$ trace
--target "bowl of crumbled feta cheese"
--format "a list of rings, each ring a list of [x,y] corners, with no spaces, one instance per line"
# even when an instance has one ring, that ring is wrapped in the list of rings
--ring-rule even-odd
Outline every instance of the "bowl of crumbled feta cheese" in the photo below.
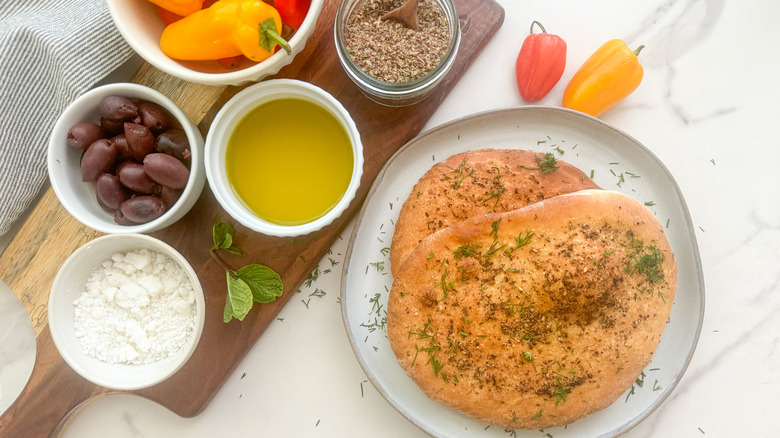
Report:
[[[143,234],[111,234],[93,240],[76,250],[62,265],[52,284],[48,306],[48,321],[53,340],[62,357],[79,375],[98,385],[115,390],[136,390],[160,383],[178,371],[190,358],[201,337],[205,316],[205,302],[201,285],[193,268],[179,252],[161,240]]]

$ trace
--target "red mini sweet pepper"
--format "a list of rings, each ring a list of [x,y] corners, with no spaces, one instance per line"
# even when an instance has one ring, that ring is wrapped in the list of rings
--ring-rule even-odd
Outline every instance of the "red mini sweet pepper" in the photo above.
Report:
[[[567,46],[565,41],[560,36],[548,33],[538,20],[531,23],[530,34],[524,41],[516,61],[515,72],[518,89],[523,99],[528,102],[533,102],[542,99],[556,84],[560,79],[565,69]],[[538,25],[542,32],[534,34],[534,25]]]
[[[301,26],[310,8],[311,0],[274,0],[274,4],[280,15],[284,23],[288,26],[296,30]]]

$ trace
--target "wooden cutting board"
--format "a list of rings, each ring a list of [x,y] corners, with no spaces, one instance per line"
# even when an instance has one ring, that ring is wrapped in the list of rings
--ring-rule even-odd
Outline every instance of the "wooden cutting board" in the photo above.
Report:
[[[362,136],[365,162],[362,183],[355,200],[344,215],[323,230],[296,239],[271,237],[255,233],[237,224],[220,208],[208,186],[190,213],[176,224],[152,235],[177,248],[190,262],[200,278],[206,297],[206,324],[198,347],[186,365],[167,381],[147,389],[133,392],[156,402],[183,417],[194,417],[205,408],[248,351],[324,255],[354,214],[358,211],[373,181],[387,160],[406,142],[417,135],[451,89],[503,23],[504,10],[492,0],[456,0],[462,33],[461,47],[452,70],[432,95],[417,105],[399,108],[381,106],[366,98],[345,74],[337,59],[332,31],[338,0],[326,0],[315,31],[303,52],[274,77],[299,79],[317,85],[334,95],[351,113]],[[0,419],[0,437],[32,437],[57,435],[58,427],[76,407],[94,397],[111,392],[80,377],[62,359],[53,343],[46,321],[48,292],[57,270],[72,251],[100,234],[76,222],[62,207],[49,188],[0,258],[0,274],[30,312],[37,335],[37,358],[30,381],[22,394]],[[246,257],[225,260],[236,268],[247,263],[265,264],[280,273],[285,285],[285,294],[272,304],[256,305],[243,321],[221,322],[226,290],[224,271],[209,257],[212,225],[221,220],[229,221],[236,227],[235,245],[246,252]],[[223,104],[244,87],[209,87],[183,82],[145,65],[133,80],[163,92],[184,108],[205,136],[213,119]]]

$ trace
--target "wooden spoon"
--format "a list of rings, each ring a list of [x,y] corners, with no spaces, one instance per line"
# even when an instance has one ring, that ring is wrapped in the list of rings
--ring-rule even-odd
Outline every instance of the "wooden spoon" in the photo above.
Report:
[[[380,19],[383,21],[390,19],[396,20],[407,27],[416,31],[419,30],[417,19],[417,11],[419,0],[406,0],[403,5],[395,9],[384,14]]]

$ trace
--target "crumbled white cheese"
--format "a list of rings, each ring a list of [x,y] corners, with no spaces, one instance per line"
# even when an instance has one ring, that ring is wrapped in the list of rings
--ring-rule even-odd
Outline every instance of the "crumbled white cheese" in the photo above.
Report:
[[[144,249],[123,254],[117,253],[95,270],[87,281],[85,290],[74,303],[75,310],[74,317],[76,334],[85,353],[107,363],[146,364],[164,359],[174,354],[183,347],[195,330],[196,315],[194,291],[185,271],[175,262],[163,254]]]

